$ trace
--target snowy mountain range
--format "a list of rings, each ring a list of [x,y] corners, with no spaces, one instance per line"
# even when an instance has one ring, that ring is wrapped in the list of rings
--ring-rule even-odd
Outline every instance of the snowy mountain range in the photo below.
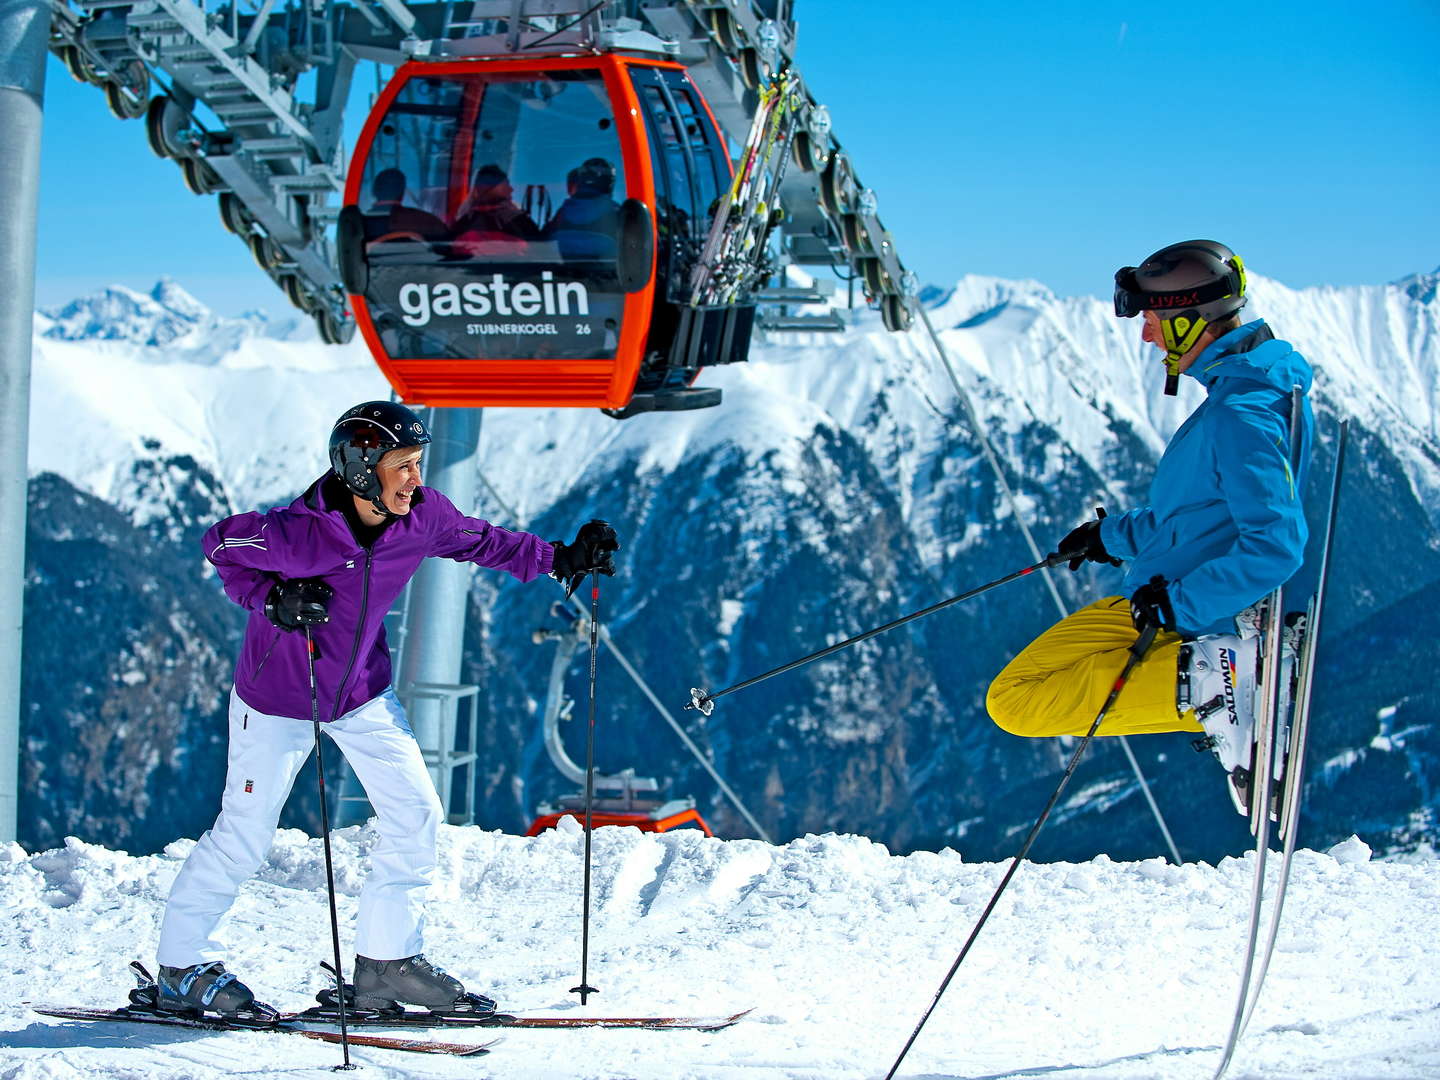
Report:
[[[224,768],[221,708],[240,619],[200,560],[193,540],[215,517],[289,500],[323,469],[323,435],[344,407],[389,391],[361,346],[327,347],[256,317],[225,321],[165,281],[148,296],[115,288],[36,316],[24,685],[26,846],[54,846],[65,834],[148,852],[209,825]],[[690,685],[717,688],[1032,562],[948,377],[923,333],[889,336],[867,312],[837,336],[795,335],[756,345],[750,362],[702,374],[726,394],[720,409],[613,421],[595,412],[486,409],[479,468],[511,509],[482,503],[478,515],[560,538],[592,514],[615,522],[626,547],[603,614],[616,639],[678,715]],[[1315,362],[1319,439],[1306,499],[1313,523],[1321,519],[1340,415],[1354,419],[1319,690],[1305,843],[1318,847],[1357,832],[1380,851],[1414,848],[1440,833],[1440,698],[1429,675],[1440,615],[1440,271],[1384,286],[1295,290],[1254,277],[1252,309]],[[1030,579],[723,701],[709,720],[685,712],[688,730],[775,837],[830,830],[863,833],[899,849],[954,847],[970,858],[1007,855],[1052,786],[1065,747],[1005,736],[980,708],[992,672],[1057,615],[1046,589]],[[1167,400],[1154,354],[1096,298],[1059,298],[1038,283],[968,277],[923,299],[1043,547],[1103,504],[1122,509],[1142,499],[1164,440],[1200,398],[1194,382]],[[473,585],[465,677],[482,685],[480,823],[514,830],[567,785],[537,754],[536,727],[550,653],[529,640],[555,592],[479,573]],[[1041,858],[1157,855],[1161,841],[1123,756],[1109,743],[1095,748],[1037,851]],[[599,766],[657,776],[670,794],[692,794],[722,834],[746,828],[638,693],[614,669],[603,674]],[[1246,846],[1243,825],[1229,810],[1215,766],[1176,735],[1131,739],[1185,856],[1211,859]],[[1056,577],[1070,607],[1117,588],[1109,568]]]

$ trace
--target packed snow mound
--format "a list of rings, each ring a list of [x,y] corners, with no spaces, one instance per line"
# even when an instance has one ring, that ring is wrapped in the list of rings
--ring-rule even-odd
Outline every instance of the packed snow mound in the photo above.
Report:
[[[505,1009],[569,1015],[754,1013],[726,1032],[508,1031],[481,1070],[517,1080],[593,1078],[858,1078],[884,1075],[1007,867],[966,863],[951,850],[897,857],[867,838],[811,835],[781,846],[614,828],[595,832],[590,981],[601,994],[583,1009],[568,989],[578,983],[582,833],[574,823],[529,839],[467,827],[443,827],[426,952],[472,988],[495,994]],[[1084,863],[1023,866],[901,1070],[906,1077],[1203,1077],[1213,1071],[1234,1002],[1252,871],[1250,857],[1205,864],[1121,863],[1103,857]],[[14,845],[0,850],[0,955],[0,1077],[203,1078],[324,1068],[339,1058],[335,1048],[249,1033],[213,1035],[58,1021],[29,1013],[24,1002],[108,1007],[124,1003],[131,957],[150,963],[166,895],[190,840],[141,859],[72,840],[64,849],[28,855]],[[1299,853],[1269,983],[1235,1063],[1236,1077],[1416,1078],[1440,1071],[1440,976],[1430,946],[1440,933],[1440,861],[1377,862],[1346,850]],[[320,840],[283,830],[259,876],[244,887],[227,931],[233,968],[277,1008],[303,1008],[322,984],[317,962],[331,954]],[[349,941],[375,832],[358,826],[334,834],[342,938]],[[353,1057],[383,1076],[474,1077],[477,1062],[356,1049]],[[432,1037],[463,1042],[482,1035],[449,1029]]]

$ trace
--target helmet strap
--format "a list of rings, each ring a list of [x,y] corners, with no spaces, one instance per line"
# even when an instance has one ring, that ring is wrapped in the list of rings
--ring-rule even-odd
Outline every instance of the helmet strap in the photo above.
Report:
[[[1192,311],[1171,316],[1161,316],[1160,320],[1166,353],[1165,360],[1167,374],[1164,391],[1165,396],[1175,396],[1178,392],[1179,365],[1184,356],[1195,347],[1209,323]]]

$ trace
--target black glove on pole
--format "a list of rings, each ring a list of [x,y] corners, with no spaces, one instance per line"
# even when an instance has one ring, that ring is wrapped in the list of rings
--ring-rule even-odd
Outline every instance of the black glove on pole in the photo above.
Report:
[[[566,585],[565,597],[569,598],[588,574],[596,573],[614,577],[615,569],[612,554],[620,548],[616,531],[608,522],[600,519],[592,519],[580,528],[574,541],[569,545],[559,541],[551,541],[554,551],[551,575]]]
[[[320,579],[281,579],[271,588],[264,605],[264,615],[280,629],[289,633],[307,626],[324,624],[329,621],[328,602],[333,596],[333,589]]]
[[[1175,623],[1173,608],[1168,593],[1166,581],[1161,575],[1155,575],[1150,581],[1137,589],[1131,599],[1131,611],[1132,621],[1137,631],[1143,633],[1152,628],[1157,631],[1162,629],[1173,630]]]
[[[1069,556],[1069,568],[1073,573],[1086,561],[1111,564],[1117,566],[1121,565],[1121,560],[1110,555],[1101,540],[1101,521],[1107,515],[1103,507],[1096,507],[1096,520],[1085,522],[1064,537],[1051,557]]]

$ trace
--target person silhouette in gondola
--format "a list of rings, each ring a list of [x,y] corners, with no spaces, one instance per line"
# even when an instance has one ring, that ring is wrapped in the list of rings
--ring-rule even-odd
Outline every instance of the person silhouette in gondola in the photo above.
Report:
[[[612,195],[616,180],[616,169],[607,159],[596,157],[587,160],[567,175],[568,196],[544,229],[544,237],[555,242],[562,258],[569,260],[594,259],[615,259],[618,253],[619,207]]]
[[[415,240],[432,241],[446,238],[449,231],[441,218],[424,210],[402,204],[408,183],[403,171],[397,168],[387,168],[376,174],[372,183],[373,207],[365,216],[365,237],[369,243],[403,240]]]
[[[459,250],[467,255],[497,255],[512,257],[524,255],[529,242],[541,239],[541,231],[530,216],[512,200],[513,188],[506,173],[498,165],[486,164],[477,171],[469,194],[460,208],[451,230],[451,236]]]

